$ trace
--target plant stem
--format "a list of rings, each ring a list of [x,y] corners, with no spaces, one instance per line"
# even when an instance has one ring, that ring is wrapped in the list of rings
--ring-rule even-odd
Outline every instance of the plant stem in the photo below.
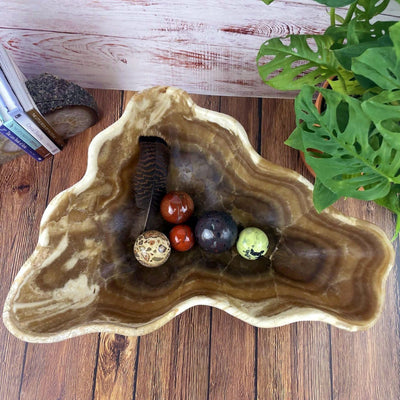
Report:
[[[330,24],[331,26],[335,26],[336,21],[335,12],[335,8],[331,7],[330,10]]]
[[[350,5],[350,6],[344,20],[343,25],[345,25],[350,22],[350,21],[352,18],[356,8],[358,4],[358,0],[356,1]]]

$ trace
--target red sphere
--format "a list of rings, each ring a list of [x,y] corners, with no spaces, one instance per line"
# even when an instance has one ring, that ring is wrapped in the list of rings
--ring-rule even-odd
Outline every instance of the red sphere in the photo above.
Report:
[[[169,237],[172,248],[179,252],[183,252],[188,250],[192,248],[195,242],[193,233],[190,227],[186,225],[176,225],[170,230]]]
[[[174,191],[166,194],[163,198],[161,202],[160,209],[162,217],[167,221],[174,224],[180,224],[188,220],[188,219],[192,214],[194,210],[194,204],[192,199],[188,193],[180,191]]]

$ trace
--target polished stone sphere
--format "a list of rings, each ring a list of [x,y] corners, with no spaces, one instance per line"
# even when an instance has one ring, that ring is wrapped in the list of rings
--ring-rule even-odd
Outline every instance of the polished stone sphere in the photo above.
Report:
[[[173,249],[180,252],[184,252],[190,250],[193,246],[195,242],[194,235],[192,229],[187,225],[180,224],[182,225],[177,225],[172,228],[169,234],[170,243]]]
[[[268,250],[269,242],[268,236],[260,229],[255,227],[248,227],[243,230],[240,234],[236,245],[238,253],[243,257],[249,260],[255,260],[266,254]]]
[[[149,230],[151,231],[146,231],[140,235],[139,235],[134,244],[134,255],[138,262],[144,266],[149,267],[156,267],[160,266],[165,263],[168,259],[171,252],[171,248],[170,243],[167,237],[162,233],[158,231],[154,230]]]
[[[194,203],[191,197],[188,193],[181,191],[173,191],[166,194],[161,201],[160,210],[162,217],[167,221],[174,224],[180,224],[188,220],[193,213],[194,209]]]
[[[213,253],[220,253],[229,250],[235,243],[238,231],[236,224],[230,215],[225,212],[217,211],[208,211],[198,221],[195,228],[195,233],[196,241],[203,250]]]

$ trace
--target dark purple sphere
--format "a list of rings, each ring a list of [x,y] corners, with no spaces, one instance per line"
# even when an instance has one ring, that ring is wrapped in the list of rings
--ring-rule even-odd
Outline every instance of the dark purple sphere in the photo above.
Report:
[[[238,231],[236,224],[230,215],[224,212],[218,211],[208,211],[198,221],[195,228],[195,234],[196,240],[200,247],[206,251],[214,253],[220,253],[229,250],[235,243]]]

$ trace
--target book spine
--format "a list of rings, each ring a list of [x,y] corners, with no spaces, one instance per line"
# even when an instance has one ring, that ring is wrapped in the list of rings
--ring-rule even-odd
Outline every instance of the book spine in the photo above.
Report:
[[[0,125],[0,133],[2,134],[14,143],[24,151],[38,161],[43,161],[44,157],[39,154],[39,153],[29,146],[4,125],[2,125],[4,124]]]
[[[47,157],[51,153],[27,131],[21,126],[11,117],[3,98],[0,94],[0,123],[13,132],[17,137],[43,157]],[[14,103],[9,97],[7,102],[11,109],[15,109]]]
[[[13,118],[31,134],[36,139],[53,154],[59,153],[60,148],[54,144],[50,138],[40,128],[25,112],[13,90],[5,75],[4,74],[2,69],[0,69],[0,95],[2,99],[3,106],[5,106],[10,117]]]
[[[38,127],[24,111],[20,110],[9,113],[9,115],[24,128],[36,139],[54,155],[60,152],[60,148],[53,143],[51,139]]]
[[[3,123],[3,125],[14,133],[17,137],[34,150],[44,158],[51,155],[47,148],[46,148],[39,142],[34,138],[21,126],[20,126],[15,120],[11,119]]]
[[[6,79],[10,82],[9,85],[10,87],[12,82],[14,86],[14,91],[18,99],[22,109],[26,112],[35,123],[57,146],[61,151],[65,144],[64,139],[60,136],[42,115],[36,106],[25,84],[26,79],[19,68],[3,46],[0,43],[0,67],[4,68],[3,72]]]
[[[39,126],[56,145],[62,150],[65,144],[65,142],[49,123],[45,118],[37,109],[33,108],[32,109],[27,111],[27,113],[32,120]]]

